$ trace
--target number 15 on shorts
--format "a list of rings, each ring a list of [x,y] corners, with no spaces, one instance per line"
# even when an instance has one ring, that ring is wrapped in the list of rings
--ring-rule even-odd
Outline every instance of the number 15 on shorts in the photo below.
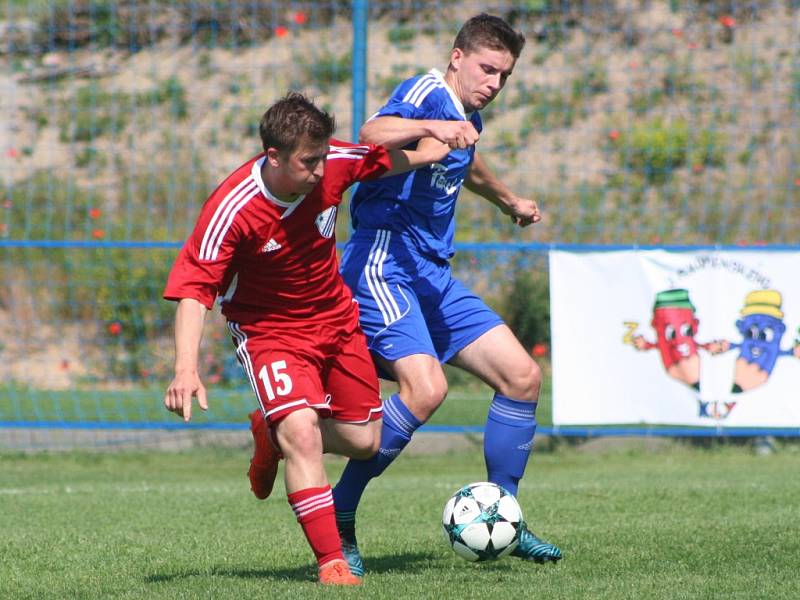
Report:
[[[283,396],[287,395],[292,391],[293,385],[291,377],[285,372],[287,365],[285,360],[279,360],[271,363],[268,370],[267,365],[262,366],[258,373],[258,377],[262,382],[265,388],[269,401],[274,401],[277,396]]]

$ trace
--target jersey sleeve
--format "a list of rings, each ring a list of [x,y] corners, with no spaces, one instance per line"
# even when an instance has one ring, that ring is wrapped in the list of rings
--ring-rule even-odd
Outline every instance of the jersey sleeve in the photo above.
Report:
[[[369,150],[364,156],[362,160],[354,161],[354,168],[353,181],[360,181],[376,179],[392,168],[392,161],[387,149],[382,146],[368,145]]]
[[[344,179],[339,186],[342,192],[355,182],[376,179],[392,168],[392,161],[388,151],[385,147],[369,144],[357,145],[337,140],[331,140],[331,150],[328,155],[328,168],[337,165],[337,169],[330,169],[333,178]]]
[[[447,92],[441,85],[437,79],[430,75],[408,79],[397,87],[385,105],[374,114],[371,118],[386,116],[393,116],[414,119],[442,119],[442,109]]]
[[[231,261],[241,233],[236,220],[230,223],[221,218],[220,205],[207,202],[202,211],[194,230],[181,249],[169,274],[163,297],[168,300],[178,301],[184,298],[194,298],[211,311],[217,295],[223,284],[227,268]]]

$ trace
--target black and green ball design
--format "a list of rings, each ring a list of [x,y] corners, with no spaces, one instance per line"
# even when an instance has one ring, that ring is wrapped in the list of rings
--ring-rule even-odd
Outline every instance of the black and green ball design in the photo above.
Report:
[[[490,482],[477,482],[462,487],[446,503],[443,513],[443,528],[447,541],[456,554],[465,559],[472,562],[495,560],[507,555],[515,549],[519,541],[519,534],[523,518],[519,505],[514,497],[502,487]]]

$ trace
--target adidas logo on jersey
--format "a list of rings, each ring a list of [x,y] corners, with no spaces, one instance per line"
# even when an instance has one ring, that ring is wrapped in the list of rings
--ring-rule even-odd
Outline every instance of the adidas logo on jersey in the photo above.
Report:
[[[271,238],[261,249],[262,253],[266,253],[276,251],[282,248],[282,245],[274,240],[275,239]]]

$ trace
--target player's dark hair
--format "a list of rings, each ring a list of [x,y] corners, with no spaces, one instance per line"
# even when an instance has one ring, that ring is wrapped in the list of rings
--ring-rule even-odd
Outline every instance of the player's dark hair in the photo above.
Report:
[[[335,129],[335,121],[334,116],[319,108],[301,93],[291,92],[270,106],[261,118],[259,129],[262,145],[265,151],[271,146],[284,153],[289,153],[294,151],[305,136],[312,143],[326,142],[332,135]]]
[[[502,18],[485,13],[481,13],[467,20],[458,33],[453,44],[453,48],[459,48],[467,54],[483,48],[495,50],[508,50],[516,60],[519,56],[526,42],[523,34],[515,30]]]

